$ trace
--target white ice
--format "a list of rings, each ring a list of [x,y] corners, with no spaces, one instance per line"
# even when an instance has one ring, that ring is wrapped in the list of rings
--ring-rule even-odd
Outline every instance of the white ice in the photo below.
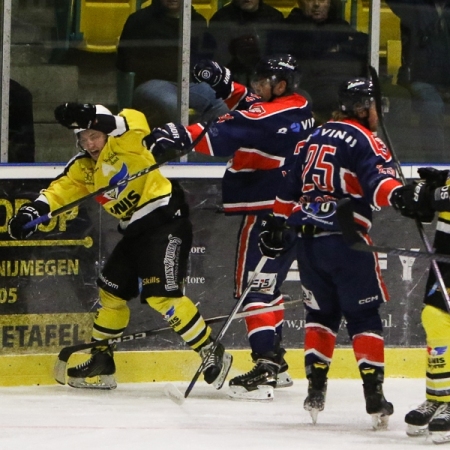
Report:
[[[295,380],[294,387],[276,390],[274,400],[268,403],[233,401],[226,396],[226,387],[218,391],[202,382],[197,383],[189,396],[180,407],[162,393],[165,383],[121,384],[113,391],[99,391],[75,389],[65,386],[0,387],[0,450],[239,450],[288,450],[293,449],[316,450],[402,450],[435,445],[426,437],[408,438],[405,433],[404,415],[425,399],[425,383],[423,379],[391,379],[385,380],[385,397],[394,404],[395,410],[387,431],[372,431],[370,417],[365,411],[361,381],[330,379],[325,410],[319,414],[318,423],[312,426],[309,414],[302,408],[307,386],[305,380]],[[188,383],[173,383],[183,393]]]

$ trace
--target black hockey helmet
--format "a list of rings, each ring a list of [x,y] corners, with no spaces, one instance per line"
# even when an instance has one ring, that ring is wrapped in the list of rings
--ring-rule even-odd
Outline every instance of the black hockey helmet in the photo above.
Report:
[[[272,84],[277,83],[282,80],[286,81],[286,93],[291,93],[295,91],[299,84],[300,76],[297,61],[295,57],[289,54],[281,54],[279,55],[275,55],[263,58],[256,64],[252,77],[252,82],[256,82],[265,78],[270,79]]]
[[[339,110],[349,115],[353,115],[356,109],[369,109],[372,102],[375,101],[375,89],[372,80],[360,77],[351,79],[343,83],[340,88],[338,97],[339,99]]]

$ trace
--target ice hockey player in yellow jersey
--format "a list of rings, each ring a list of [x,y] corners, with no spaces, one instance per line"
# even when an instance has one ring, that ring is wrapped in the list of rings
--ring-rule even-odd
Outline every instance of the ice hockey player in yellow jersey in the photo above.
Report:
[[[97,281],[101,306],[94,319],[92,341],[122,336],[131,318],[128,302],[139,294],[139,279],[143,280],[141,296],[151,307],[162,314],[176,333],[204,359],[212,345],[211,330],[192,301],[183,292],[183,281],[187,274],[188,259],[192,241],[192,227],[189,217],[189,210],[182,188],[177,182],[169,180],[157,169],[112,189],[96,198],[106,212],[119,219],[118,230],[123,236],[110,255]],[[150,131],[144,115],[136,110],[126,109],[116,116],[102,105],[66,103],[55,108],[55,118],[61,125],[74,130],[80,150],[66,165],[64,172],[43,189],[35,201],[21,207],[8,224],[8,232],[13,239],[25,239],[37,230],[37,226],[24,230],[24,225],[33,220],[109,185],[113,186],[135,173],[156,163],[154,157],[142,144],[142,140]],[[113,346],[95,346],[88,361],[68,369],[68,385],[78,388],[112,389],[116,387]],[[222,387],[233,359],[220,343],[206,362],[203,373],[206,382],[218,389]]]

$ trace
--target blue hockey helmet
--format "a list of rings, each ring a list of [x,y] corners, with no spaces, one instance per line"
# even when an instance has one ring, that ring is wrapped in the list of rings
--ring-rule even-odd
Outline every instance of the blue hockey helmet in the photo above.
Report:
[[[339,100],[339,110],[348,114],[353,115],[356,109],[369,109],[371,104],[375,101],[375,89],[372,80],[365,78],[353,78],[343,83],[340,88],[338,96]]]

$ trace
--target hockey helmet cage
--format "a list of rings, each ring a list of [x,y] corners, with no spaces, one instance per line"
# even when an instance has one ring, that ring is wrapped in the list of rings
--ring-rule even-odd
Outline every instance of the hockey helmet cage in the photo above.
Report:
[[[96,115],[100,114],[105,115],[113,115],[111,111],[103,105],[97,104],[96,106],[95,104],[96,111]],[[78,133],[87,130],[83,128],[77,128],[73,130],[75,134],[78,138]]]
[[[261,59],[256,65],[252,77],[252,81],[258,81],[264,78],[269,78],[273,84],[283,80],[286,81],[286,93],[293,93],[298,87],[300,79],[300,74],[297,61],[295,57],[289,54],[281,54],[266,57]]]
[[[338,97],[339,101],[339,110],[348,114],[353,115],[356,109],[362,108],[365,109],[369,109],[371,104],[375,99],[375,89],[372,80],[365,78],[354,78],[343,83],[340,88]]]

